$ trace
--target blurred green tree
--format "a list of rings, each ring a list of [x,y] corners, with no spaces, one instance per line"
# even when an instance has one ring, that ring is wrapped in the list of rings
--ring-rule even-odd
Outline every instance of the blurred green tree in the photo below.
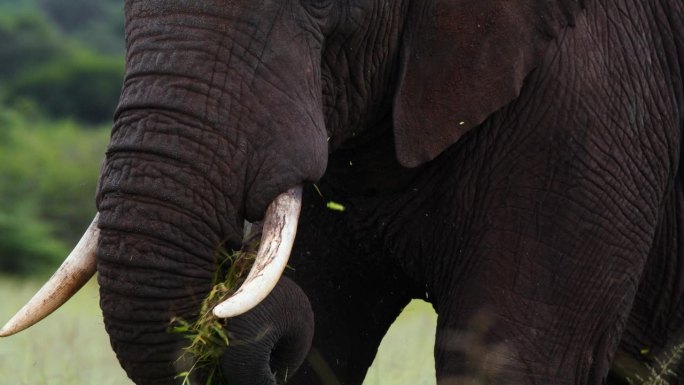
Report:
[[[0,272],[25,275],[43,272],[55,267],[60,259],[65,257],[65,248],[63,244],[51,237],[51,227],[46,223],[35,220],[35,216],[20,211],[16,211],[10,214],[0,212]]]
[[[123,60],[119,58],[112,58],[83,53],[74,56],[52,61],[29,72],[24,72],[6,86],[6,101],[11,105],[26,99],[35,101],[39,108],[49,116],[55,118],[70,117],[89,124],[99,124],[105,122],[110,122],[119,97],[123,76]]]
[[[101,53],[112,54],[121,54],[123,50],[123,3],[119,0],[103,0],[99,1],[85,0],[37,0],[39,7],[51,22],[68,35],[86,44],[89,48]]]
[[[55,268],[77,241],[95,213],[94,194],[101,161],[109,135],[109,123],[119,95],[123,72],[123,6],[120,0],[0,0],[0,127],[0,271],[27,274]]]
[[[68,55],[70,48],[46,19],[34,13],[24,13],[12,16],[4,15],[0,16],[0,57],[0,83],[14,78],[20,73],[55,59]]]
[[[91,125],[110,121],[117,103],[123,78],[123,60],[122,49],[118,50],[116,55],[105,55],[86,48],[84,44],[60,32],[51,21],[35,12],[4,13],[0,18],[0,70],[0,98],[7,105],[14,107],[31,105],[52,118],[73,118]],[[85,19],[77,22],[79,31],[90,37],[90,43],[100,40],[116,45],[123,41],[123,31],[115,32],[109,29],[122,29],[121,3],[101,2],[90,6],[84,5],[80,11]],[[66,6],[69,1],[55,0],[39,0],[42,5],[57,12],[57,5],[63,5],[68,9],[74,5]],[[59,18],[61,23],[69,23],[69,19]],[[102,19],[103,14],[118,15]],[[0,3],[0,10],[9,7]],[[81,4],[81,0],[74,0],[75,5]],[[93,7],[102,9],[96,12]],[[88,0],[84,2],[95,4]]]
[[[15,273],[27,273],[31,267],[57,266],[69,252],[65,245],[74,246],[95,214],[94,195],[101,162],[109,135],[108,127],[85,131],[73,122],[50,123],[39,117],[25,117],[18,113],[0,109],[0,126],[4,127],[0,135],[0,270]]]
[[[67,32],[72,32],[90,25],[91,24],[100,22],[107,17],[107,6],[103,1],[81,0],[38,0],[39,6],[53,22],[63,30]]]

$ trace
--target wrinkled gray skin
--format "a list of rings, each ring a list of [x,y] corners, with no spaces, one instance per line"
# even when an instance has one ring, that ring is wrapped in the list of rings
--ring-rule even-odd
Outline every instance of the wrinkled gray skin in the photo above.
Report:
[[[477,314],[487,314],[486,344],[506,346],[504,358],[491,355],[485,370],[521,384],[603,384],[617,360],[647,362],[683,337],[684,299],[684,199],[680,154],[684,112],[684,4],[679,0],[461,0],[390,1],[386,0],[126,0],[126,76],[97,196],[101,233],[98,251],[101,304],[108,333],[123,368],[137,384],[175,384],[174,375],[183,368],[176,360],[186,341],[165,331],[174,316],[192,320],[210,286],[216,250],[239,248],[244,220],[260,220],[272,198],[296,185],[305,184],[301,222],[287,275],[264,305],[227,323],[237,346],[229,347],[220,362],[232,384],[323,383],[360,384],[387,328],[411,297],[431,301],[439,315],[435,351],[438,384],[452,384],[479,364],[468,359],[456,337]],[[327,201],[341,202],[346,211],[327,210]],[[313,360],[304,361],[313,330]],[[609,382],[620,383],[619,374],[612,372]],[[684,383],[681,370],[675,383]]]

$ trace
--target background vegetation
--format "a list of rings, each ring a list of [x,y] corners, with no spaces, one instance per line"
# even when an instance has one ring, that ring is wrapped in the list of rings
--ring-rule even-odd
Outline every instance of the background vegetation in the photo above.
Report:
[[[94,193],[98,172],[108,138],[109,127],[119,94],[123,75],[123,26],[122,3],[118,1],[60,0],[0,0],[0,127],[0,272],[15,274],[44,274],[60,262],[94,216]]]

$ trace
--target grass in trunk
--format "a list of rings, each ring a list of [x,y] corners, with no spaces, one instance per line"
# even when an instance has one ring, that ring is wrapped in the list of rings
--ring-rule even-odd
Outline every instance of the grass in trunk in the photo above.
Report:
[[[248,242],[248,246],[242,250],[231,253],[222,248],[216,254],[216,267],[212,282],[212,289],[202,303],[198,319],[192,323],[180,318],[173,318],[169,332],[183,335],[191,343],[185,348],[179,361],[188,360],[191,364],[190,369],[178,374],[177,378],[183,378],[183,385],[190,385],[196,372],[204,371],[208,373],[205,385],[220,384],[224,383],[218,360],[225,349],[229,344],[228,333],[224,328],[221,319],[216,317],[212,312],[213,308],[236,291],[247,276],[255,259],[259,237],[254,241]]]

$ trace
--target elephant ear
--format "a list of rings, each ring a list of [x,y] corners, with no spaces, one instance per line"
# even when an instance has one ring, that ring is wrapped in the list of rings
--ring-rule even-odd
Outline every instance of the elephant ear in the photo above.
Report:
[[[433,159],[468,131],[481,123],[491,114],[518,96],[525,78],[542,59],[546,49],[565,27],[573,25],[575,16],[583,6],[580,0],[432,0],[412,2],[404,30],[399,81],[394,103],[394,127],[397,158],[402,165],[412,168]]]

